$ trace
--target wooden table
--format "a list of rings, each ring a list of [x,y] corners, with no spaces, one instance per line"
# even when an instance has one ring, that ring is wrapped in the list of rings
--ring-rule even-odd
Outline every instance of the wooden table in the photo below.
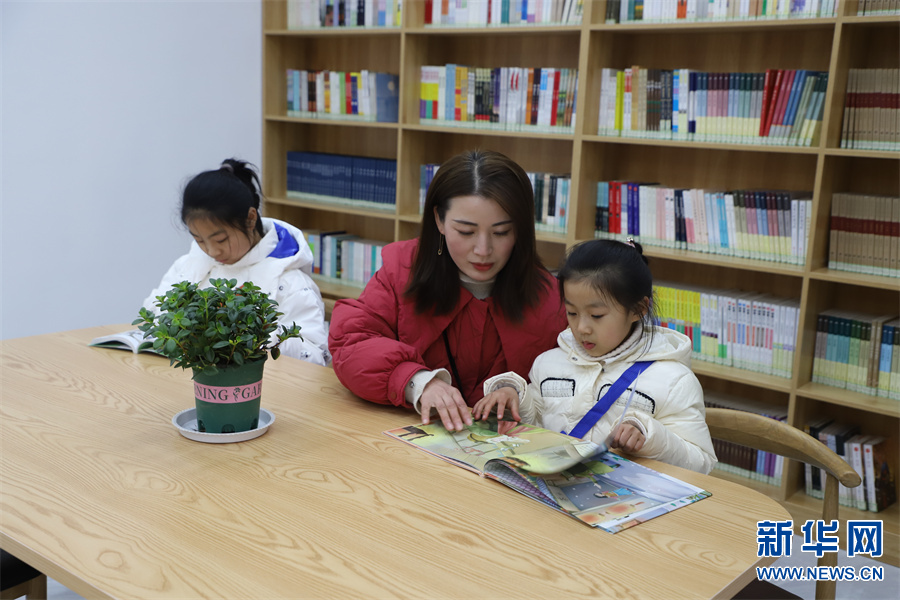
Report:
[[[752,567],[773,562],[757,558],[756,521],[789,519],[789,514],[772,499],[737,484],[650,461],[644,463],[711,491],[714,496],[615,535],[591,528],[508,489],[385,436],[381,431],[417,421],[415,413],[363,402],[342,387],[331,370],[285,357],[266,364],[262,404],[277,416],[266,435],[237,444],[206,444],[184,439],[170,421],[173,415],[193,404],[189,373],[169,367],[165,358],[86,346],[92,337],[128,328],[122,325],[2,341],[0,546],[87,598],[392,598],[561,597],[674,598],[727,597],[755,576]]]

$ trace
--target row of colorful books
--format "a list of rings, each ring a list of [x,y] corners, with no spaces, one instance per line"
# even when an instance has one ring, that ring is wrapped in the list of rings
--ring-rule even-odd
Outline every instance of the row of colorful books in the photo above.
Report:
[[[287,28],[293,30],[312,29],[326,27],[397,27],[401,26],[402,0],[287,0]]]
[[[608,136],[637,137],[712,142],[809,146],[817,143],[821,128],[828,72],[786,69],[769,69],[763,73],[707,72],[684,69],[668,70],[634,66],[624,69],[602,68],[598,134]]]
[[[365,239],[342,230],[324,231],[312,229],[303,231],[314,254],[313,273],[328,278],[337,279],[346,284],[365,285],[382,265],[382,248],[387,244],[381,241]]]
[[[841,505],[873,512],[880,512],[896,502],[896,488],[894,477],[897,467],[897,438],[862,433],[859,425],[834,420],[829,417],[812,417],[805,426],[806,432],[826,445],[855,469],[863,481],[860,486],[848,488],[839,483],[839,501]],[[819,468],[806,464],[805,469],[805,485],[807,495],[820,499],[824,498],[825,476]]]
[[[900,14],[900,0],[858,0],[857,15],[883,15]]]
[[[832,197],[830,225],[829,256],[828,268],[889,277],[900,277],[900,197],[836,193]]]
[[[569,175],[545,173],[526,172],[533,186],[535,209],[535,230],[551,233],[566,233],[568,209],[571,196],[571,179]],[[432,163],[427,163],[420,166],[419,196],[419,210],[420,214],[424,211],[425,197],[432,180],[440,165]]]
[[[515,131],[520,130],[567,132],[574,132],[578,74],[576,69],[503,67],[497,68],[484,68],[453,64],[441,66],[426,65],[421,67],[420,102],[420,122],[424,124],[454,125]]]
[[[715,469],[774,486],[780,486],[782,481],[784,461],[779,455],[748,447],[737,443],[713,438],[712,442],[718,459]],[[783,422],[787,422],[788,411],[785,406],[771,405],[761,401],[718,392],[708,392],[704,391],[704,404],[710,408],[720,408],[755,413]]]
[[[885,68],[883,69],[849,69],[843,114],[841,141],[841,147],[851,149],[886,150],[900,150],[900,68]]]
[[[673,22],[682,21],[816,18],[835,16],[839,0],[607,0],[605,17],[607,23],[621,23],[637,21],[650,22]]]
[[[699,189],[685,189],[623,181],[598,182],[595,219],[595,238],[619,238],[629,236],[646,245],[801,265],[805,263],[812,202],[810,192],[793,192],[781,190],[749,190],[715,191]]]
[[[895,315],[873,316],[850,311],[828,310],[818,314],[813,364],[812,382],[870,395],[900,400],[900,319]]]
[[[660,325],[682,332],[692,340],[692,358],[700,360],[789,379],[792,375],[799,320],[799,301],[779,298],[767,294],[715,289],[706,287],[678,285],[660,281],[654,287],[657,315]]]
[[[312,152],[288,151],[287,155],[286,182],[287,196],[366,208],[394,210],[396,202],[396,160]]]
[[[480,27],[510,25],[532,25],[581,24],[583,9],[583,0],[469,0],[461,2],[444,0],[425,0],[424,13],[424,21],[426,25]]]
[[[287,69],[287,115],[292,117],[355,120],[382,122],[397,122],[399,111],[399,77],[393,74],[363,70],[356,72],[332,71],[315,71]]]

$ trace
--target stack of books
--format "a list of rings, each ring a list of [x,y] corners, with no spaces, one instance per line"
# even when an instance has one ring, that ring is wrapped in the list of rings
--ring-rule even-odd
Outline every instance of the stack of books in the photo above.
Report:
[[[553,25],[566,24],[573,25],[581,23],[583,12],[583,0],[469,0],[465,2],[448,2],[444,0],[425,0],[424,22],[426,26],[432,25],[442,27],[452,26],[475,27],[517,25]]]
[[[896,488],[893,475],[896,471],[897,438],[861,433],[859,426],[826,417],[812,417],[804,428],[810,435],[826,445],[855,469],[862,479],[862,485],[849,489],[839,483],[839,501],[841,505],[873,512],[880,512],[896,502]],[[820,499],[824,498],[825,476],[819,468],[806,464],[805,469],[805,490],[807,495]]]
[[[873,316],[849,311],[829,310],[818,314],[813,364],[812,382],[875,396],[900,400],[900,319],[895,315]]]
[[[322,231],[313,229],[304,231],[314,255],[313,273],[321,278],[337,280],[342,284],[364,286],[382,265],[382,249],[386,242],[364,239],[343,230],[331,231]]]
[[[577,69],[559,68],[527,68],[513,67],[485,68],[454,64],[441,66],[425,65],[421,67],[420,94],[420,124],[520,131],[573,132],[576,115]]]
[[[377,210],[394,211],[396,203],[396,160],[323,153],[288,151],[287,156],[287,197]]]
[[[805,264],[813,193],[778,190],[744,190],[718,191],[698,189],[685,189],[623,181],[598,182],[595,219],[595,237],[619,239],[629,236],[645,245],[800,265]]]
[[[891,15],[900,14],[900,0],[858,0],[857,14],[866,16],[871,15]]]
[[[287,28],[293,30],[339,27],[353,28],[357,27],[396,28],[401,26],[402,0],[287,0]]]
[[[641,21],[646,22],[664,22],[716,20],[743,20],[834,17],[840,0],[671,0],[606,0],[606,23]]]
[[[843,116],[841,139],[841,148],[891,151],[900,150],[900,68],[884,68],[882,69],[849,69]]]
[[[654,286],[656,308],[660,326],[671,328],[687,335],[692,340],[692,358],[713,363],[785,378],[792,376],[799,320],[799,301],[780,299],[766,294],[677,285],[659,281]]]
[[[397,75],[363,70],[356,72],[332,71],[314,71],[287,69],[287,115],[291,117],[380,122],[397,122],[399,107],[399,79]]]
[[[841,193],[836,193],[832,195],[829,247],[829,268],[866,274],[900,278],[900,197]]]
[[[769,69],[763,73],[707,72],[684,69],[664,70],[634,66],[622,70],[602,68],[598,135],[724,143],[808,146],[817,144],[821,128],[828,72],[786,69]]]
[[[778,455],[735,443],[714,438],[712,442],[718,459],[715,469],[771,485],[780,486],[782,481],[784,460]],[[718,392],[705,392],[703,401],[707,407],[737,410],[759,414],[783,422],[787,422],[787,407],[767,404],[763,402]]]

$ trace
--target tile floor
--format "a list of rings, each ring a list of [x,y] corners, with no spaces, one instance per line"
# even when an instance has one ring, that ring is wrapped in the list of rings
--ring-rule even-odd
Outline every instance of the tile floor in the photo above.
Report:
[[[836,600],[858,600],[862,598],[866,600],[897,600],[900,596],[900,569],[865,557],[848,558],[842,550],[837,561],[840,566],[854,566],[858,572],[862,566],[883,566],[885,578],[882,582],[851,583],[839,582],[837,586]],[[815,582],[779,581],[773,583],[807,600],[814,600]],[[816,558],[812,553],[794,551],[792,556],[778,559],[773,566],[814,566]],[[81,596],[69,590],[57,582],[50,579],[48,583],[48,600],[84,600]],[[802,537],[794,536],[793,548],[798,550],[803,542]]]

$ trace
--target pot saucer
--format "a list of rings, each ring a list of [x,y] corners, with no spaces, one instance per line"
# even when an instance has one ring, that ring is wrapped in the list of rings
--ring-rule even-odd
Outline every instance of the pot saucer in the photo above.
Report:
[[[274,414],[266,409],[260,409],[259,422],[257,428],[245,431],[232,433],[219,433],[199,432],[197,428],[196,408],[190,408],[177,413],[172,420],[173,425],[178,429],[182,436],[192,440],[207,443],[228,443],[245,441],[256,438],[264,434],[275,420]]]

